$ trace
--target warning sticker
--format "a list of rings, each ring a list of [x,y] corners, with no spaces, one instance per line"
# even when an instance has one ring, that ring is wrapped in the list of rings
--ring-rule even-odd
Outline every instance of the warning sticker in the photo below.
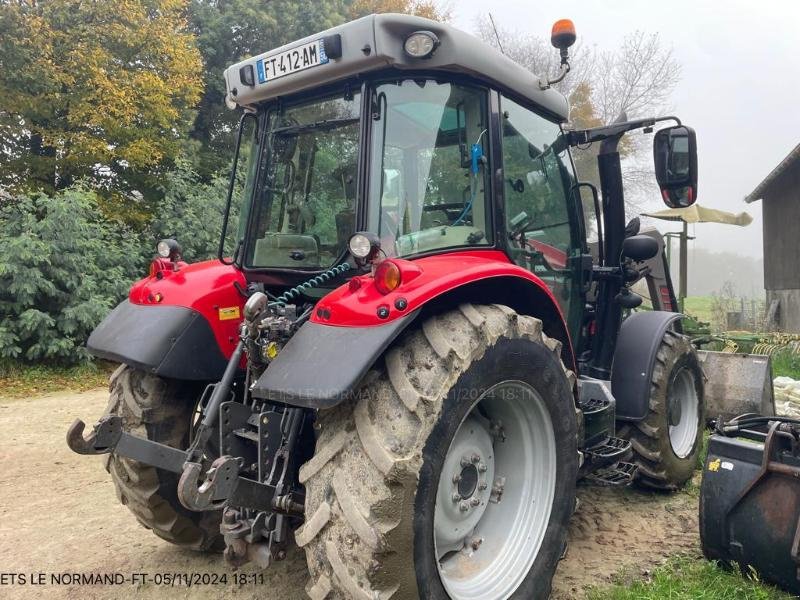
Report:
[[[237,305],[232,307],[226,307],[218,309],[219,319],[222,321],[227,320],[240,319],[240,309]]]

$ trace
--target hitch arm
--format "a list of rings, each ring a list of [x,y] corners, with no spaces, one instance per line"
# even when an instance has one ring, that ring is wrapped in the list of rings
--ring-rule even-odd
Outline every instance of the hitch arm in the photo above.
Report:
[[[85,423],[80,419],[76,419],[69,428],[66,436],[67,444],[74,452],[84,455],[97,455],[111,452],[117,445],[122,434],[122,423],[119,416],[107,416],[100,419],[87,438],[82,437],[85,429]]]
[[[139,461],[170,472],[181,473],[187,460],[187,453],[183,451],[152,441],[143,439],[129,434],[122,430],[122,418],[117,415],[109,415],[100,419],[87,438],[82,437],[86,425],[81,419],[76,419],[70,427],[67,433],[67,444],[75,453],[89,455],[103,454],[113,452],[121,456]]]
[[[276,486],[247,479],[239,474],[239,464],[236,458],[225,456],[216,459],[206,473],[204,480],[200,481],[203,469],[200,463],[188,460],[188,451],[182,451],[153,441],[140,438],[123,432],[121,417],[114,415],[101,418],[87,437],[83,437],[85,423],[77,418],[67,432],[67,443],[74,452],[85,455],[94,455],[112,453],[139,461],[157,468],[181,475],[177,490],[179,499],[186,508],[196,511],[218,510],[227,502],[237,506],[245,506],[258,510],[293,515],[303,514],[303,505],[286,496],[276,495]]]

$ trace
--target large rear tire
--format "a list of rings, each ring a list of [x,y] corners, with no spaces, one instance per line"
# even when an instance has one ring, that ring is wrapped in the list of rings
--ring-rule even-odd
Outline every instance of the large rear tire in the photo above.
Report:
[[[574,504],[577,463],[577,425],[573,394],[574,375],[565,369],[560,358],[561,343],[544,336],[540,320],[518,315],[508,307],[463,305],[457,310],[427,319],[421,327],[406,333],[367,376],[355,399],[319,414],[315,457],[300,468],[300,479],[306,486],[306,522],[296,533],[296,542],[305,549],[311,578],[307,591],[312,599],[427,599],[508,598],[543,599],[549,596],[553,574],[565,547],[567,526]]]
[[[702,439],[705,422],[705,408],[703,392],[703,374],[699,364],[696,351],[688,338],[672,330],[667,330],[657,351],[655,365],[652,375],[648,414],[644,420],[636,423],[627,423],[620,428],[619,435],[630,440],[634,454],[634,460],[638,467],[636,483],[643,487],[665,490],[676,490],[683,486],[692,476],[697,467],[698,457],[702,447]]]
[[[178,475],[129,459],[110,454],[106,459],[106,468],[112,478],[119,501],[131,511],[140,523],[159,537],[171,543],[196,550],[223,550],[224,542],[220,532],[221,511],[196,512],[186,509],[177,498]],[[129,433],[182,450],[188,446],[193,417],[202,389],[198,383],[164,379],[122,364],[112,375],[110,381],[110,399],[107,413],[122,416],[124,430]]]

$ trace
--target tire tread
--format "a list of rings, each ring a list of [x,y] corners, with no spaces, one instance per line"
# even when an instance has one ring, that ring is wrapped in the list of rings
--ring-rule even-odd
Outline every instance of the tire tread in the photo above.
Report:
[[[543,334],[541,320],[519,315],[505,306],[464,304],[455,310],[428,319],[421,327],[407,333],[386,355],[386,359],[365,378],[366,383],[351,403],[320,413],[317,452],[302,471],[306,487],[306,512],[313,515],[299,533],[306,555],[311,578],[306,590],[313,600],[378,599],[417,597],[413,561],[393,550],[413,526],[413,508],[423,445],[437,419],[445,396],[462,372],[502,336],[514,338],[524,337],[545,345],[556,354],[562,347]],[[354,421],[357,435],[348,437],[338,452],[329,452],[328,448]],[[326,503],[330,503],[328,519],[317,518]],[[574,382],[574,375],[565,369],[570,382]]]

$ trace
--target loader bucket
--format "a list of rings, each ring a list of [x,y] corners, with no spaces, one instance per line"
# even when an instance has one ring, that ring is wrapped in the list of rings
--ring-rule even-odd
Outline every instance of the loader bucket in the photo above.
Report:
[[[738,415],[749,413],[755,413],[766,416],[775,415],[775,404],[773,390],[770,356],[748,354],[705,351],[698,351],[698,357],[706,378],[705,391],[706,417],[710,420],[722,416],[723,420],[728,420]]]
[[[708,559],[721,561],[725,565],[737,564],[744,573],[756,572],[760,578],[775,584],[795,595],[800,594],[800,461],[797,455],[796,431],[773,421],[768,427],[759,427],[759,431],[740,432],[736,438],[716,434],[711,436],[701,485],[700,500],[700,534],[703,553]]]

